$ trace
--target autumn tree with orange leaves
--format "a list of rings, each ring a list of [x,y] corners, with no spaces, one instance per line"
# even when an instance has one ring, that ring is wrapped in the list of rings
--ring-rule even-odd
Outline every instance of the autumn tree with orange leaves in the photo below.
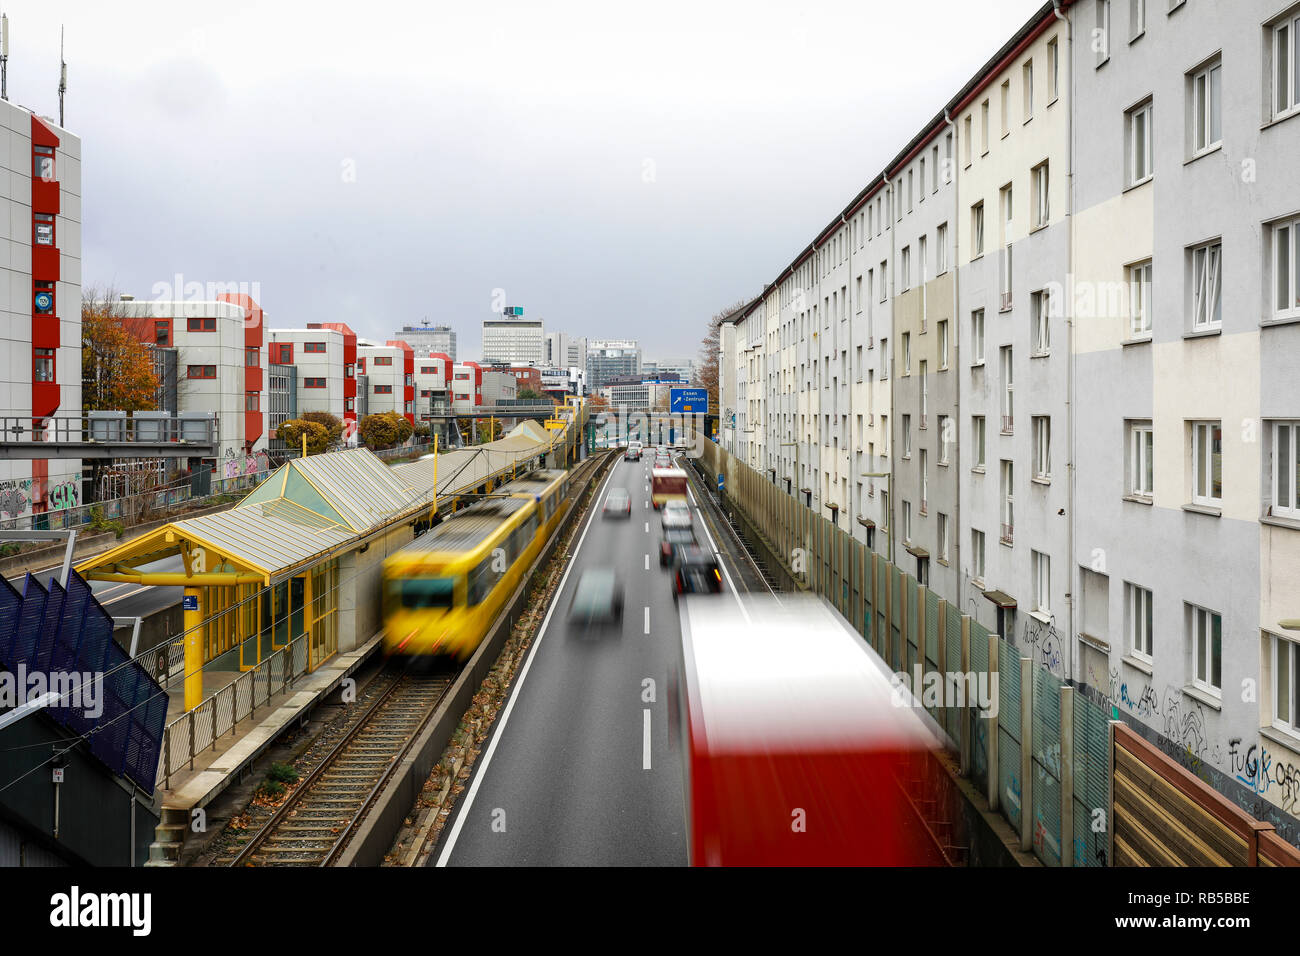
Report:
[[[131,412],[156,409],[157,380],[151,351],[124,328],[125,313],[115,293],[89,288],[83,293],[82,310],[82,405],[85,411],[118,410]]]

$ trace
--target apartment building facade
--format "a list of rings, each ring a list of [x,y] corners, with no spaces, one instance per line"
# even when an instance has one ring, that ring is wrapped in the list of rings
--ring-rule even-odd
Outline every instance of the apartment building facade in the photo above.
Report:
[[[1225,789],[1242,786],[1290,814],[1297,810],[1300,754],[1300,324],[1300,50],[1300,4],[1263,0],[1230,5],[1182,0],[1083,0],[1044,5],[868,187],[722,332],[722,399],[734,394],[737,426],[721,428],[723,444],[830,519],[845,506],[844,478],[869,482],[852,511],[877,525],[837,522],[857,534],[875,532],[872,546],[926,582],[1050,671],[1098,693]],[[767,303],[773,285],[779,297],[774,324]],[[954,444],[939,441],[943,414]],[[932,559],[926,578],[917,551]]]
[[[303,329],[271,329],[268,333],[268,354],[271,364],[294,368],[297,413],[324,412],[337,416],[344,423],[343,440],[345,446],[351,447],[357,444],[356,424],[362,412],[358,400],[357,337],[347,325],[336,323],[314,323]]]
[[[641,369],[641,351],[636,340],[589,340],[586,346],[586,379],[589,388],[596,389],[606,385],[613,377],[639,374]]]
[[[81,140],[49,119],[0,100],[0,133],[7,147],[0,156],[0,166],[8,184],[0,201],[5,213],[1,229],[9,250],[0,273],[6,292],[0,329],[0,348],[6,356],[0,366],[0,416],[18,419],[28,429],[39,429],[42,421],[56,415],[78,415],[81,410]],[[0,518],[58,510],[80,504],[82,461],[70,459],[36,459],[0,462]]]
[[[358,345],[358,368],[368,378],[368,414],[394,412],[405,417],[414,426],[416,419],[416,401],[415,352],[405,341],[389,341],[383,345],[364,343]]]
[[[417,357],[428,357],[439,354],[448,355],[454,363],[457,355],[456,332],[447,325],[425,325],[418,326],[403,326],[397,334],[397,338],[408,343],[414,351]]]
[[[138,300],[126,295],[114,305],[126,330],[144,344],[158,350],[175,351],[175,411],[180,412],[215,412],[221,459],[237,459],[268,449],[269,434],[264,398],[268,352],[264,341],[264,313],[254,300],[243,294],[222,294],[212,300]]]

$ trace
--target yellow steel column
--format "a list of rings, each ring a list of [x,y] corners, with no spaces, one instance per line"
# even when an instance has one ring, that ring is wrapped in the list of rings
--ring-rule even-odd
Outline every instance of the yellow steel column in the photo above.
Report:
[[[186,587],[184,591],[183,607],[184,647],[184,707],[187,712],[199,706],[203,698],[203,648],[204,632],[202,606],[202,587]]]

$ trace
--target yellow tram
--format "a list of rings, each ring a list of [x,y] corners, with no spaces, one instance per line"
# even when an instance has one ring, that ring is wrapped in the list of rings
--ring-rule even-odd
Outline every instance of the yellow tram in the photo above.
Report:
[[[449,656],[463,661],[473,653],[560,521],[560,510],[568,489],[568,472],[560,470],[541,470],[503,485],[493,495],[455,513],[385,560],[383,570],[384,642],[385,654],[408,656]]]

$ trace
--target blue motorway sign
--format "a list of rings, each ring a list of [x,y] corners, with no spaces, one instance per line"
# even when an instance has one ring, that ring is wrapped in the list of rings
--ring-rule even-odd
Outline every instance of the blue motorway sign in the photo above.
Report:
[[[670,393],[670,413],[708,414],[708,391],[704,388],[671,388]]]

